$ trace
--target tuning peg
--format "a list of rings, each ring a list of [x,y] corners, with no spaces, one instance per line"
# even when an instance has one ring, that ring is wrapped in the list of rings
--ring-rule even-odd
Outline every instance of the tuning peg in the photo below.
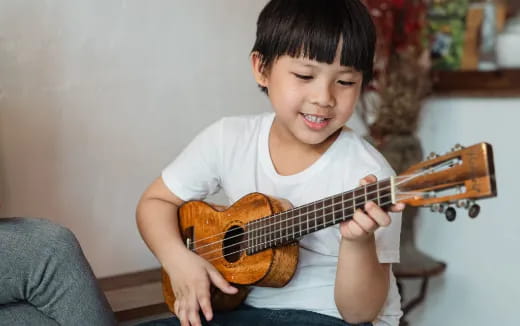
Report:
[[[433,212],[443,213],[444,211],[444,205],[442,204],[436,203],[431,205],[430,210]]]
[[[437,153],[433,152],[431,152],[427,157],[426,159],[429,160],[435,159],[436,158],[440,156]]]
[[[470,205],[469,201],[465,199],[462,199],[457,201],[456,206],[459,208],[468,208]]]
[[[480,206],[477,204],[473,204],[469,207],[468,214],[470,218],[476,218],[480,212]]]
[[[457,143],[456,146],[455,144],[451,151],[454,152],[460,150],[464,148],[465,147]]]
[[[450,222],[454,221],[456,217],[456,210],[452,207],[448,207],[445,212],[446,219]]]

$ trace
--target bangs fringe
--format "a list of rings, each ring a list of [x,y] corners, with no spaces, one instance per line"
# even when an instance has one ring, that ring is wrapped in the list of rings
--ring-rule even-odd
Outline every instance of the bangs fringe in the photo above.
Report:
[[[329,0],[325,1],[309,0],[274,0],[269,3],[260,14],[257,25],[257,39],[252,51],[257,51],[261,54],[263,63],[267,66],[280,56],[287,55],[294,57],[303,57],[320,62],[331,64],[334,60],[339,45],[341,42],[340,65],[351,67],[363,73],[363,83],[366,84],[372,77],[373,59],[375,47],[375,28],[367,9],[357,0]]]

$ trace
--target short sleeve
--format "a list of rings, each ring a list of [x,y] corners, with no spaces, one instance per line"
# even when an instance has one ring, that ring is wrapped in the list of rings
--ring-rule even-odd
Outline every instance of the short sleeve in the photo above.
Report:
[[[380,228],[375,231],[376,249],[380,263],[398,263],[400,259],[399,251],[400,249],[400,237],[402,218],[402,213],[394,213],[390,212],[389,215],[391,219],[391,224],[385,227]],[[384,168],[374,173],[379,181],[395,175],[394,171],[390,168]]]
[[[221,159],[222,123],[221,119],[206,128],[193,139],[183,150],[162,172],[162,180],[172,193],[185,201],[203,199],[209,195],[216,193],[220,189],[221,181]]]

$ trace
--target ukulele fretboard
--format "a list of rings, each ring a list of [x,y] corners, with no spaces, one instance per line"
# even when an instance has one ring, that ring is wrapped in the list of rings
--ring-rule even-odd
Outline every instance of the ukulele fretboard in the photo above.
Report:
[[[374,202],[383,208],[387,208],[392,205],[391,179],[386,179],[375,183],[359,187],[353,190],[329,197],[304,205],[279,213],[261,218],[251,222],[247,223],[246,238],[247,236],[247,254],[253,254],[268,248],[285,245],[290,243],[306,235],[347,220],[351,219],[357,209],[363,209],[366,202],[370,201]]]

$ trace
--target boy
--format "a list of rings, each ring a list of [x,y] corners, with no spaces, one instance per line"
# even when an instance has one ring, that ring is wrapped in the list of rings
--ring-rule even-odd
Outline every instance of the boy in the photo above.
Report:
[[[177,215],[178,207],[188,200],[202,199],[222,188],[232,203],[251,192],[259,192],[288,200],[297,206],[355,188],[358,182],[367,183],[392,175],[393,171],[379,153],[344,126],[352,114],[362,88],[371,78],[375,39],[374,26],[366,9],[359,0],[271,0],[263,10],[257,22],[257,38],[251,54],[251,61],[254,77],[271,102],[274,113],[221,119],[199,134],[144,193],[137,208],[137,222],[143,238],[170,276],[175,298],[175,317],[152,324],[199,326],[211,320],[213,325],[345,325],[355,324],[397,325],[400,315],[400,301],[390,264],[398,261],[400,222],[400,214],[392,214],[392,218],[372,202],[356,212],[352,220],[304,236],[300,241],[299,264],[292,280],[283,288],[253,287],[243,306],[232,312],[212,314],[209,291],[210,283],[229,295],[237,292],[207,261],[186,249],[179,234]],[[392,210],[399,211],[404,208],[397,204]]]

